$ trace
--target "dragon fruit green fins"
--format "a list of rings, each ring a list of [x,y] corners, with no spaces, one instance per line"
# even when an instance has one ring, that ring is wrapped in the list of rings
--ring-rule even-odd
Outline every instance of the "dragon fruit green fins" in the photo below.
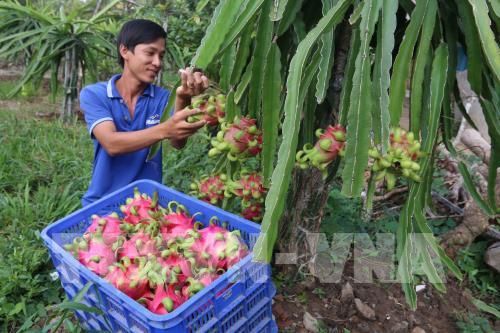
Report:
[[[253,200],[262,201],[267,191],[263,186],[262,177],[259,173],[248,173],[245,171],[240,172],[240,179],[237,181],[227,181],[227,187],[228,191],[241,198],[245,201]]]
[[[177,308],[188,299],[182,295],[180,291],[175,290],[174,285],[168,285],[166,288],[165,285],[159,285],[156,289],[155,293],[153,298],[146,301],[147,308],[152,312],[156,314],[166,314],[171,312]]]
[[[191,106],[188,108],[193,109],[197,109],[201,112],[193,116],[188,117],[187,122],[193,123],[204,119],[209,126],[215,126],[224,120],[225,114],[225,107],[226,99],[225,95],[221,94],[214,95],[206,94],[193,97]]]
[[[215,205],[219,204],[224,199],[226,190],[226,184],[227,178],[225,174],[221,174],[203,178],[201,181],[192,183],[191,186],[191,194],[204,201]]]
[[[141,222],[147,223],[158,210],[158,195],[155,191],[152,198],[145,194],[141,194],[138,189],[139,188],[134,188],[134,197],[126,199],[126,204],[121,206],[120,209],[123,214],[124,214],[123,221],[135,225]]]
[[[296,158],[297,164],[300,168],[304,169],[311,165],[322,171],[324,178],[327,174],[326,168],[338,155],[342,155],[345,143],[345,130],[340,124],[335,126],[330,126],[324,131],[321,129],[317,129],[316,134],[318,140],[313,148],[310,144],[304,145],[303,149],[296,154]]]
[[[120,236],[124,233],[121,227],[122,223],[119,218],[118,214],[115,212],[105,217],[100,217],[97,215],[92,215],[92,222],[86,232],[89,233],[93,233],[100,232],[106,245],[110,245],[114,243],[118,238]]]
[[[390,133],[390,147],[384,156],[376,147],[369,149],[369,155],[373,160],[372,171],[376,173],[374,175],[376,182],[385,179],[387,185],[387,189],[390,190],[396,185],[397,176],[401,176],[408,179],[419,182],[421,178],[418,174],[420,167],[418,160],[422,153],[420,150],[420,142],[416,140],[413,133],[400,128],[393,128]]]
[[[127,259],[122,261],[121,263],[117,263],[109,267],[109,271],[105,278],[118,289],[130,297],[136,300],[140,298],[148,291],[149,287],[148,280],[144,276],[145,274],[141,272],[144,268],[144,264],[136,264]]]
[[[76,238],[73,244],[74,252],[76,254],[76,258],[85,266],[100,276],[106,275],[110,266],[116,262],[115,254],[111,247],[105,244],[101,234],[88,234],[84,237]]]
[[[213,147],[209,152],[209,156],[211,157],[227,151],[228,160],[235,161],[251,156],[256,156],[262,149],[262,133],[256,126],[256,119],[244,118],[235,118],[234,123],[221,123],[221,131],[218,132],[216,138],[211,141]]]

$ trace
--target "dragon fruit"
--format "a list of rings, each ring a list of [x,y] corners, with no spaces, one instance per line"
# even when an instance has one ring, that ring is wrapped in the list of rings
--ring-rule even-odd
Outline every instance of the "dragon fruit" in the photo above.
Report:
[[[209,226],[198,231],[195,236],[185,240],[180,246],[183,249],[186,256],[195,255],[197,263],[205,267],[209,267],[215,269],[221,269],[226,270],[248,254],[248,249],[245,243],[241,239],[239,230],[229,231],[222,227],[217,226],[212,219]]]
[[[109,271],[105,278],[107,280],[111,283],[118,289],[130,297],[136,300],[140,298],[148,291],[149,287],[148,281],[141,273],[141,271],[144,267],[144,263],[140,264],[131,263],[129,259],[125,257],[121,263],[117,263],[109,267]]]
[[[340,124],[335,126],[328,126],[327,130],[317,129],[316,134],[318,140],[314,146],[310,144],[304,145],[303,149],[296,154],[296,158],[297,164],[300,168],[304,169],[311,165],[322,171],[324,179],[327,175],[326,167],[339,155],[342,155],[345,142],[345,130]]]
[[[399,176],[415,181],[421,181],[421,178],[418,174],[420,167],[418,160],[422,153],[420,150],[420,142],[416,140],[413,132],[408,132],[401,128],[392,128],[390,134],[390,145],[387,152],[384,156],[378,149],[374,147],[369,150],[369,155],[373,160],[372,170],[375,174],[375,181],[385,180],[388,191],[394,187]]]
[[[258,200],[262,200],[262,199],[266,192],[262,182],[262,176],[257,173],[249,173],[246,171],[242,171],[240,174],[240,179],[237,181],[228,181],[227,185],[228,191],[239,197],[244,201],[248,201],[252,199]]]
[[[162,241],[161,237],[152,237],[148,234],[140,231],[135,234],[128,240],[125,240],[122,245],[118,249],[118,254],[119,258],[128,257],[131,261],[139,257],[151,255],[157,256],[160,253],[158,248],[162,245]]]
[[[202,95],[196,96],[192,98],[192,102],[189,108],[192,109],[198,109],[201,113],[188,117],[187,121],[190,123],[194,123],[203,119],[207,122],[207,125],[211,126],[215,126],[224,121],[225,114],[225,110],[226,96],[221,94],[212,95],[208,93]]]
[[[92,215],[92,222],[86,232],[91,233],[101,232],[105,244],[108,245],[115,243],[119,236],[123,234],[122,228],[121,226],[122,224],[117,213],[113,211],[113,213],[107,216],[102,218],[97,215]]]
[[[158,197],[157,192],[154,192],[153,199],[146,194],[141,194],[138,189],[139,188],[134,188],[134,197],[126,199],[126,204],[121,206],[120,209],[124,215],[123,220],[128,223],[135,225],[141,222],[148,223],[148,221],[152,219],[151,215],[158,211]]]
[[[164,215],[161,216],[161,221],[160,232],[164,240],[168,242],[171,240],[174,240],[178,238],[186,238],[192,230],[197,228],[199,225],[199,223],[194,223],[194,220],[197,214],[189,217],[185,208],[174,201],[171,201],[168,206],[168,210],[164,210],[162,211]],[[174,204],[176,207],[174,210],[172,207]]]
[[[105,276],[108,272],[108,268],[116,262],[116,257],[114,252],[111,247],[106,244],[101,234],[97,233],[92,234],[85,234],[84,237],[76,237],[72,244],[66,244],[65,247],[67,250],[72,251],[73,255],[85,266],[100,276]]]
[[[226,187],[225,183],[227,180],[226,174],[221,174],[203,178],[199,182],[191,183],[191,190],[190,194],[194,195],[200,199],[211,204],[216,205],[220,203],[224,199]]]
[[[183,303],[187,300],[179,291],[175,290],[174,285],[168,285],[165,289],[165,285],[159,285],[156,289],[153,299],[146,299],[147,308],[152,312],[156,314],[166,314],[171,312],[177,308]]]
[[[215,281],[220,275],[216,273],[218,272],[208,268],[203,268],[198,272],[198,276],[196,278],[190,277],[186,280],[186,284],[182,288],[182,295],[187,299],[188,299],[201,290]]]
[[[221,124],[221,131],[218,132],[216,138],[211,141],[213,147],[209,152],[209,156],[214,156],[226,151],[228,159],[232,161],[236,161],[249,156],[256,156],[262,149],[262,133],[256,126],[256,119],[244,118],[236,118],[234,123],[227,123],[225,122]]]
[[[241,213],[242,216],[248,220],[258,222],[262,220],[262,213],[263,205],[261,202],[249,201],[244,204],[242,202],[243,209]]]

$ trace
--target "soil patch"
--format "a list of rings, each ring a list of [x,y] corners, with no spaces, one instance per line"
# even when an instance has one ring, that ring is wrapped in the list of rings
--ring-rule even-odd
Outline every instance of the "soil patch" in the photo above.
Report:
[[[274,301],[273,312],[281,332],[311,332],[306,329],[309,319],[304,320],[306,311],[320,321],[318,332],[384,333],[389,332],[395,333],[416,332],[438,333],[445,332],[459,332],[456,324],[457,318],[469,312],[477,313],[477,309],[471,302],[471,297],[468,293],[464,292],[465,286],[453,278],[449,278],[446,285],[447,290],[446,294],[441,294],[430,285],[426,285],[424,289],[418,292],[418,309],[414,312],[407,306],[403,292],[399,284],[384,283],[356,283],[353,278],[352,262],[347,264],[341,283],[335,284],[327,284],[312,280],[280,286]],[[348,283],[352,286],[352,294],[341,291]]]

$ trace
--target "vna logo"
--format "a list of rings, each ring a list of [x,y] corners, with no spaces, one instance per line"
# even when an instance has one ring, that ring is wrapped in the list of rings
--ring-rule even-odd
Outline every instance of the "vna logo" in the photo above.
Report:
[[[159,114],[154,114],[146,120],[146,125],[155,125],[159,123],[160,122],[160,118]]]

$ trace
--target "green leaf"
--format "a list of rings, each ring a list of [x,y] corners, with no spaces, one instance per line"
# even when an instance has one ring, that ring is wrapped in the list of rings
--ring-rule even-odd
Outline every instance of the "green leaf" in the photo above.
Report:
[[[476,203],[486,215],[492,217],[495,213],[488,204],[488,203],[484,201],[480,194],[478,192],[470,174],[466,166],[463,162],[458,162],[458,168],[464,180],[464,186],[471,196]]]
[[[500,82],[500,48],[491,29],[491,21],[488,14],[488,7],[485,0],[468,0],[468,1],[472,7],[472,12],[479,34],[479,38],[486,60],[494,75],[497,82]]]
[[[339,124],[345,127],[347,123],[347,117],[349,109],[350,101],[350,97],[353,83],[352,80],[354,74],[355,68],[356,58],[359,51],[360,43],[359,28],[354,28],[352,32],[348,58],[345,69],[345,73],[343,83],[340,99],[339,120]]]
[[[480,300],[475,298],[472,298],[472,302],[479,310],[489,313],[493,315],[498,319],[500,319],[500,311]]]
[[[383,153],[386,153],[389,143],[389,127],[390,117],[388,109],[389,99],[388,91],[390,84],[390,71],[392,64],[392,53],[394,46],[394,34],[396,26],[396,14],[398,7],[397,2],[390,0],[382,0],[381,14],[378,25],[377,46],[375,58],[373,85],[374,110],[373,117],[374,138],[376,143],[381,143]]]
[[[250,63],[247,68],[247,69],[243,75],[239,84],[237,87],[235,94],[235,103],[239,105],[239,103],[249,84],[251,76],[251,73],[252,63]]]
[[[327,32],[322,36],[321,41],[321,61],[320,61],[318,74],[316,86],[316,98],[318,104],[322,103],[326,96],[326,94],[329,84],[332,72],[332,69],[334,61],[334,31],[332,28],[331,31]],[[333,7],[333,0],[322,0],[323,5],[322,10],[324,16],[327,11]]]
[[[412,13],[410,22],[407,27],[404,36],[394,63],[390,86],[389,110],[391,117],[391,125],[395,127],[399,126],[400,117],[403,107],[403,103],[406,91],[406,81],[408,77],[411,62],[413,58],[413,50],[428,6],[429,0],[418,1]]]
[[[376,22],[377,22],[382,0],[364,2],[365,4],[361,15],[360,32],[361,46],[356,58],[355,71],[353,77],[353,87],[351,93],[346,138],[345,159],[345,163],[342,175],[343,184],[342,189],[343,194],[350,197],[359,195],[363,187],[364,179],[364,174],[368,161],[368,151],[370,144],[371,114],[371,104],[372,100],[370,75],[371,71],[370,60],[370,43]]]
[[[101,309],[94,307],[89,306],[81,303],[73,302],[64,302],[57,305],[57,308],[64,310],[83,311],[83,312],[94,313],[98,314],[103,315],[103,311]]]
[[[232,44],[224,53],[221,60],[220,75],[219,87],[225,92],[228,92],[230,87],[230,80],[232,73],[234,69],[236,59],[235,54],[236,56],[236,44]]]
[[[236,55],[236,59],[230,81],[230,85],[234,86],[240,79],[244,69],[247,64],[250,51],[250,46],[252,39],[252,35],[253,29],[250,25],[241,35],[238,44],[238,50]]]
[[[264,82],[264,78],[266,61],[271,46],[273,29],[273,23],[270,19],[268,13],[271,7],[273,0],[265,0],[258,23],[257,35],[255,43],[255,47],[251,62],[252,65],[251,70],[252,73],[249,86],[248,105],[248,115],[253,118],[260,114],[262,99],[262,89]]]
[[[280,101],[282,80],[281,79],[281,56],[280,51],[276,43],[272,43],[271,49],[269,53],[266,66],[267,70],[264,78],[262,110],[263,116],[262,121],[263,139],[262,162],[262,174],[264,182],[264,186],[268,188],[270,184],[270,179],[274,166],[275,156],[278,138],[278,133],[280,122]]]
[[[278,21],[282,19],[288,0],[275,0],[270,12],[269,16],[271,21]]]
[[[282,18],[279,23],[277,30],[276,35],[281,36],[284,32],[288,30],[291,24],[294,22],[298,12],[299,12],[302,6],[304,0],[295,0],[291,1],[287,1],[282,17]]]
[[[102,17],[111,9],[118,3],[121,1],[119,0],[113,0],[108,4],[92,17],[89,21],[91,22],[95,22],[99,20]]]
[[[465,38],[468,67],[467,76],[472,89],[480,96],[482,92],[482,67],[484,62],[480,42],[478,36],[479,34],[475,25],[471,7],[469,5],[466,1],[457,1],[456,3],[461,22],[461,27]]]
[[[191,62],[193,66],[205,69],[213,60],[226,38],[226,37],[236,20],[239,10],[243,4],[245,0],[221,0],[219,4],[216,8],[210,24],[198,48],[196,53]],[[238,33],[242,31],[243,27],[241,28]]]
[[[297,147],[300,122],[300,108],[299,97],[301,93],[301,78],[311,49],[324,32],[340,22],[352,0],[340,0],[335,7],[328,12],[308,34],[298,47],[296,52],[291,61],[289,73],[287,80],[287,93],[284,106],[285,116],[283,127],[283,138],[279,149],[277,165],[273,172],[271,184],[265,203],[266,208],[261,226],[261,232],[254,247],[254,255],[253,260],[260,262],[270,262],[274,244],[276,240],[279,221],[283,211],[287,193],[295,160],[295,154]]]
[[[420,123],[423,99],[423,91],[422,86],[424,82],[425,70],[427,63],[428,55],[431,50],[431,40],[434,29],[435,21],[437,10],[437,0],[430,0],[429,5],[425,14],[420,40],[417,51],[411,84],[410,111],[410,130],[417,135],[420,131]]]

